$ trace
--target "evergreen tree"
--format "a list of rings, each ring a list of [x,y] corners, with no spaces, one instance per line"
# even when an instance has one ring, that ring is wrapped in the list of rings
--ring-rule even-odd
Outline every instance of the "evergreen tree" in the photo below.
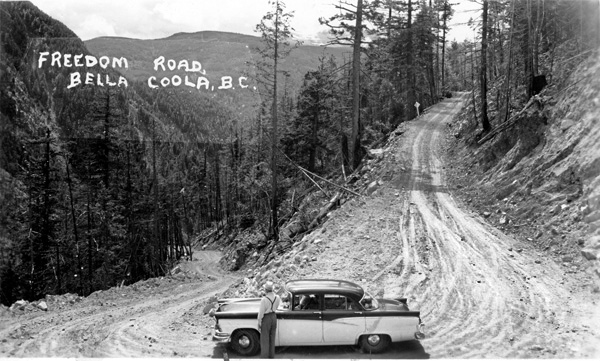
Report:
[[[285,12],[285,5],[281,0],[269,1],[273,9],[264,16],[261,21],[256,27],[256,31],[261,34],[262,46],[259,50],[262,59],[257,65],[260,72],[262,83],[265,87],[271,99],[271,174],[271,234],[277,241],[279,223],[277,211],[278,211],[278,188],[277,184],[278,170],[278,164],[277,166],[279,137],[278,130],[278,67],[282,59],[286,57],[299,43],[291,44],[293,38],[290,23],[293,13],[291,12]]]

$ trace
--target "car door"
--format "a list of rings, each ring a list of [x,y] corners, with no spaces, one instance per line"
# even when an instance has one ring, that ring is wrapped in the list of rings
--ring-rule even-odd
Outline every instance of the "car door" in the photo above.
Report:
[[[323,340],[324,344],[355,344],[358,335],[364,332],[365,328],[365,316],[364,312],[357,302],[343,295],[333,294],[325,294],[323,300],[323,309],[322,313],[323,325]]]
[[[288,310],[278,312],[278,324],[277,326],[278,340],[277,346],[304,345],[310,345],[323,344],[321,301],[322,296],[318,294],[293,294]]]

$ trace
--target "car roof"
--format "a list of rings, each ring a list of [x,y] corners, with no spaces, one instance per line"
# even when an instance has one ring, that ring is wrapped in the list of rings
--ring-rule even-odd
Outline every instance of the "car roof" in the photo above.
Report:
[[[287,282],[285,286],[286,290],[292,293],[331,293],[338,294],[353,295],[360,299],[364,294],[364,290],[358,285],[349,281],[328,279],[303,279],[301,280],[291,280]]]

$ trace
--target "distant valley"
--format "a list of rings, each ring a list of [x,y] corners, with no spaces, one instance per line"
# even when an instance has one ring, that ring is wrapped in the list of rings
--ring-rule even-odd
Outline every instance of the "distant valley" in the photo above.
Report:
[[[98,56],[123,57],[128,60],[129,69],[119,69],[129,80],[138,82],[146,86],[157,86],[157,89],[171,89],[180,94],[187,94],[186,97],[209,97],[239,115],[242,120],[255,117],[256,107],[260,101],[259,86],[256,80],[254,64],[258,55],[256,49],[260,46],[261,38],[240,34],[210,31],[202,31],[194,33],[178,33],[164,39],[144,40],[119,37],[101,37],[84,42],[89,51]],[[320,58],[335,57],[337,63],[342,64],[349,59],[350,49],[342,47],[330,47],[311,45],[301,45],[281,61],[281,93],[286,92],[293,97],[301,85],[304,75],[309,71],[318,69]],[[191,68],[192,62],[201,63],[202,72],[187,72],[182,68],[172,70],[167,65],[168,60],[179,66],[182,61],[187,62]],[[154,61],[160,57],[164,57],[163,65],[165,70],[161,67],[156,71]],[[223,82],[222,77],[231,77],[232,85],[227,89],[227,84]],[[201,84],[197,79],[202,75],[211,83]],[[173,76],[179,76],[181,83],[173,86]],[[161,84],[163,77],[168,79]],[[149,84],[148,79],[154,77]],[[248,87],[243,89],[240,85]]]

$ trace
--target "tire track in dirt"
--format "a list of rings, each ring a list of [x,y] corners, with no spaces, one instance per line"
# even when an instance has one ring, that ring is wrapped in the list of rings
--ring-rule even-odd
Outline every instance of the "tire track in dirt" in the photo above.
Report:
[[[135,317],[111,325],[111,332],[109,336],[95,347],[93,351],[93,356],[108,357],[133,357],[145,355],[168,357],[179,356],[209,356],[215,344],[207,343],[208,349],[198,347],[202,336],[184,333],[173,327],[174,321],[183,319],[186,313],[192,310],[197,313],[201,312],[201,308],[197,308],[199,299],[205,298],[207,294],[223,293],[231,283],[221,281],[208,285],[201,286],[197,289],[148,307],[149,305],[142,305],[144,309],[137,313]]]
[[[535,355],[567,357],[573,353],[568,347],[573,341],[561,334],[552,334],[559,326],[573,322],[565,314],[564,296],[569,294],[569,289],[561,286],[563,272],[550,260],[541,258],[536,251],[490,227],[481,217],[472,215],[462,210],[449,193],[444,178],[444,170],[440,144],[446,124],[461,105],[466,96],[462,95],[437,105],[414,123],[402,140],[409,143],[398,149],[396,156],[411,164],[408,181],[396,184],[407,189],[402,200],[399,237],[402,251],[391,264],[374,278],[383,277],[382,283],[396,286],[387,288],[386,292],[419,296],[422,318],[428,322],[428,338],[421,343],[432,357],[529,357]],[[388,271],[400,265],[404,268],[398,275]]]
[[[175,283],[149,296],[142,293],[141,298],[137,297],[104,307],[92,305],[44,317],[53,317],[47,328],[39,327],[35,337],[22,341],[11,355],[19,357],[36,356],[53,357],[134,357],[153,356],[171,357],[178,356],[211,357],[216,350],[213,341],[203,339],[200,317],[209,297],[225,291],[235,279],[230,276],[222,275],[216,266],[221,254],[217,252],[196,252],[200,259],[183,265],[198,273],[212,275],[213,281]]]

